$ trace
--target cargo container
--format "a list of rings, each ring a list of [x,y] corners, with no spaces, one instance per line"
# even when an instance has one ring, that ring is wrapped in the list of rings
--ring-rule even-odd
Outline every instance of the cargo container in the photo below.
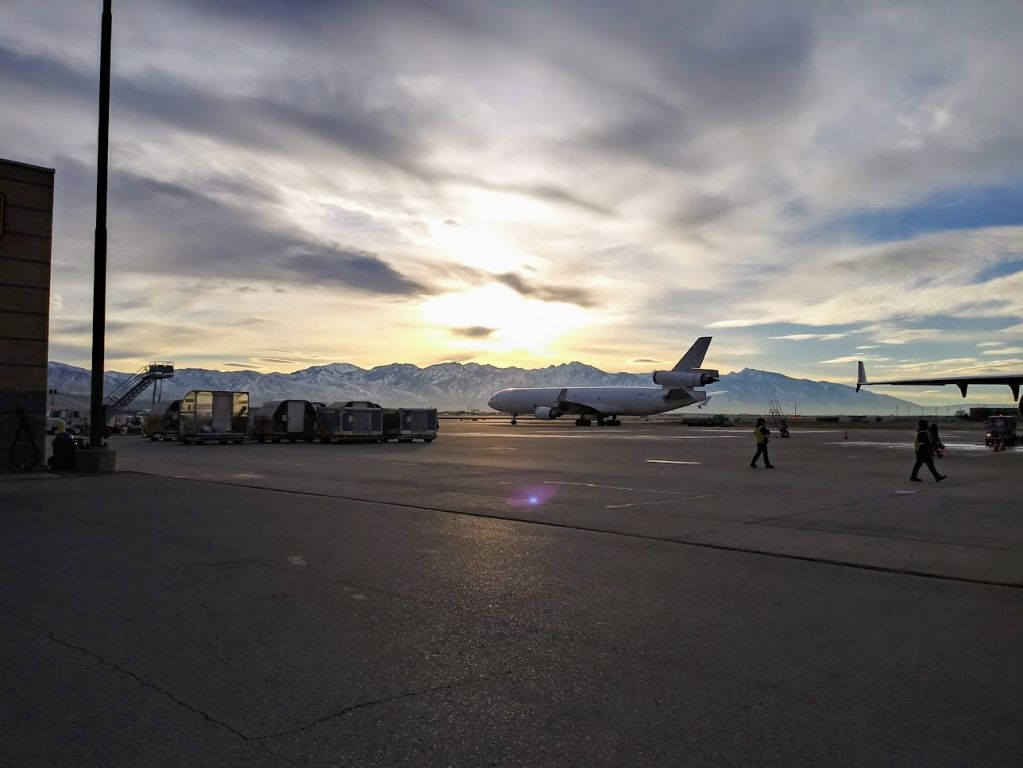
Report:
[[[379,405],[366,401],[339,401],[317,409],[317,435],[322,443],[341,442],[383,442],[382,418],[383,410]]]
[[[158,404],[152,407],[146,415],[143,422],[143,434],[153,441],[168,440],[177,440],[179,436],[179,412],[181,400],[173,400],[166,403]]]
[[[186,444],[193,443],[218,442],[225,444],[229,442],[241,443],[247,432],[249,416],[249,392],[215,391],[192,391],[184,395],[180,402],[179,415],[179,440]]]
[[[269,402],[254,410],[250,427],[250,436],[259,442],[270,441],[276,443],[285,440],[292,442],[299,441],[312,442],[317,432],[317,410],[313,402],[305,400],[282,400]]]

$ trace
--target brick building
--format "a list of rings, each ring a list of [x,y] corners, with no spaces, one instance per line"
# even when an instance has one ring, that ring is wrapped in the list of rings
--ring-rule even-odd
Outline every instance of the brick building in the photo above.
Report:
[[[12,471],[23,465],[43,466],[45,453],[45,415],[46,401],[54,170],[0,159],[0,472]]]

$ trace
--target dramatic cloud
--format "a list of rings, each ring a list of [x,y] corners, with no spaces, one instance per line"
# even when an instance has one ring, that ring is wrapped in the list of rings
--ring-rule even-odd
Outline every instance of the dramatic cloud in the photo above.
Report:
[[[377,4],[155,0],[115,8],[109,232],[110,343],[116,355],[259,363],[268,345],[366,364],[453,359],[536,366],[580,357],[608,369],[647,364],[712,331],[714,364],[773,368],[810,378],[833,374],[833,366],[886,343],[891,359],[874,359],[882,375],[918,361],[966,360],[1009,366],[1023,343],[1023,106],[1023,9],[1017,0],[795,3],[786,0],[612,4],[583,0],[553,4],[446,1]],[[56,168],[51,356],[88,361],[99,14],[95,3],[13,0],[0,6],[0,89],[19,108],[0,111],[5,156]],[[265,362],[300,367],[308,356],[284,353]]]

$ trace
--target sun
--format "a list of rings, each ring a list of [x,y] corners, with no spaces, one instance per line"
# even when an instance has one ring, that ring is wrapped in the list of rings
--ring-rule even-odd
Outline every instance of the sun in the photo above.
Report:
[[[549,349],[565,334],[587,324],[586,310],[573,304],[542,301],[523,296],[503,285],[494,284],[461,292],[442,295],[421,304],[424,322],[456,332],[455,341],[451,345],[498,353],[535,352]],[[471,333],[461,337],[457,335],[459,329],[474,329]]]

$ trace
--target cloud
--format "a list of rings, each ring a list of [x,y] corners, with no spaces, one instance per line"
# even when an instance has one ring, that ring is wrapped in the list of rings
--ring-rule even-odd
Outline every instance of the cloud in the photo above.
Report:
[[[805,334],[791,334],[780,336],[771,336],[770,339],[781,340],[802,341],[811,340],[815,340],[819,341],[840,339],[848,336],[848,333],[807,333]]]
[[[656,359],[650,358],[634,358],[629,361],[631,363],[658,364],[662,364],[664,361]]]
[[[981,353],[983,355],[1002,355],[1023,354],[1023,347],[1001,347],[997,349],[986,350]]]
[[[471,338],[486,338],[493,334],[498,329],[480,326],[470,326],[472,327],[456,328],[449,329],[454,334]]]
[[[554,285],[538,285],[528,282],[520,275],[512,273],[505,273],[493,276],[496,281],[512,289],[521,295],[549,302],[557,302],[574,304],[584,307],[594,306],[595,301],[586,290],[570,286]]]

